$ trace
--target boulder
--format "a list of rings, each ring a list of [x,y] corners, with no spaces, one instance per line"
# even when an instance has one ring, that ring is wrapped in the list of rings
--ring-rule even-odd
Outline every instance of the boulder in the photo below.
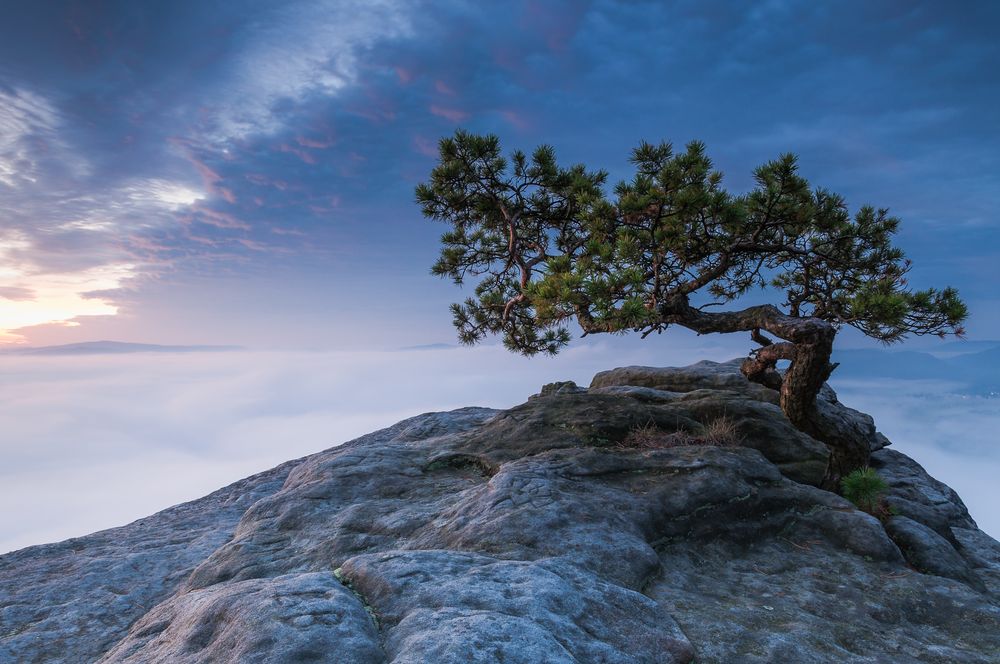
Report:
[[[885,526],[886,531],[900,549],[909,564],[921,572],[959,580],[983,588],[982,584],[972,571],[969,565],[949,542],[927,526],[902,516],[894,516],[887,519]]]
[[[887,483],[886,500],[894,512],[927,526],[954,545],[960,545],[951,529],[956,528],[976,529],[976,525],[958,494],[948,486],[932,477],[914,460],[899,452],[883,449],[872,454],[871,465]]]
[[[749,380],[738,371],[743,359],[734,359],[724,363],[701,361],[687,367],[655,367],[631,366],[614,369],[597,373],[590,384],[590,389],[622,385],[646,387],[669,392],[689,392],[700,389],[736,392],[751,399],[778,404],[779,397],[776,391]]]

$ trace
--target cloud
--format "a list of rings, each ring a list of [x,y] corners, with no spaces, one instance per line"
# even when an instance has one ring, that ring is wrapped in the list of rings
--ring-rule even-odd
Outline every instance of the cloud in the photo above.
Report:
[[[46,176],[43,172],[46,163],[59,163],[63,169],[69,165],[79,172],[87,171],[85,163],[67,150],[59,135],[63,120],[61,115],[50,101],[41,95],[23,88],[5,89],[0,86],[0,193],[4,187],[16,189],[26,185],[38,184]]]
[[[275,133],[286,127],[286,109],[314,96],[331,97],[358,80],[361,54],[381,40],[400,37],[409,33],[413,4],[389,0],[320,0],[289,5],[270,5],[256,21],[243,23],[235,40],[239,43],[226,78],[217,82],[218,94],[206,102],[210,110],[208,138],[220,144],[254,135]]]
[[[119,309],[115,296],[129,284],[160,269],[170,261],[164,252],[172,249],[149,236],[176,228],[175,214],[207,196],[203,190],[183,180],[135,174],[102,181],[89,160],[82,157],[75,125],[54,100],[24,87],[0,88],[0,195],[5,210],[0,237],[0,343],[23,341],[19,329],[45,324],[76,326],[81,317],[115,315]]]
[[[297,124],[301,116],[289,109],[326,99],[359,82],[364,52],[380,40],[406,35],[411,3],[313,0],[291,6],[270,4],[238,8],[179,3],[158,18],[166,33],[185,27],[185,37],[130,47],[128,56],[119,63],[117,42],[131,43],[145,30],[149,16],[122,6],[119,24],[97,31],[98,13],[83,12],[77,38],[88,52],[69,81],[63,67],[30,79],[39,86],[5,85],[0,75],[0,190],[5,216],[0,236],[0,285],[12,296],[0,299],[3,313],[0,343],[18,340],[37,325],[76,325],[92,316],[113,316],[124,310],[118,296],[166,273],[212,269],[217,265],[259,262],[262,255],[288,253],[287,245],[305,245],[292,214],[281,214],[289,233],[273,234],[275,207],[295,208],[303,220],[328,211],[337,194],[304,192],[299,184],[284,186],[280,197],[243,196],[239,186],[246,183],[234,161],[258,163],[257,145],[263,137],[280,132],[296,134],[276,144],[308,168],[318,164],[313,153],[333,146],[331,130],[319,121],[313,129]],[[271,182],[295,182],[296,174],[281,168]],[[174,85],[178,72],[190,71],[185,86]],[[215,25],[226,25],[224,32],[207,35]],[[120,72],[108,80],[107,68]]]
[[[151,179],[139,180],[124,186],[121,192],[130,202],[138,207],[144,208],[148,206],[165,208],[170,211],[177,211],[188,207],[205,198],[205,192],[182,183],[152,178]]]
[[[78,325],[78,317],[86,316],[115,315],[118,309],[111,301],[109,294],[116,294],[118,289],[135,274],[135,266],[126,262],[99,266],[67,273],[39,274],[32,276],[31,297],[18,299],[0,298],[0,318],[6,327],[0,329],[0,342],[21,342],[24,338],[17,332],[22,328],[45,324]],[[1,246],[0,248],[0,260],[4,260]],[[28,290],[18,287],[13,287],[17,290]]]
[[[157,178],[132,178],[112,187],[82,193],[47,187],[40,183],[32,183],[16,208],[9,209],[0,236],[0,282],[8,295],[0,301],[0,343],[19,340],[18,329],[46,323],[75,325],[80,316],[113,315],[118,312],[117,294],[136,282],[161,272],[176,256],[177,244],[166,239],[157,239],[157,234],[176,235],[180,232],[177,214],[193,208],[206,194],[188,183]],[[242,228],[241,222],[207,208],[199,218],[218,226]]]
[[[951,390],[956,385],[940,381],[865,380],[834,380],[830,382],[837,391],[841,401],[873,416],[877,426],[893,443],[892,448],[914,458],[932,475],[957,491],[981,529],[995,537],[1000,537],[1000,516],[994,508],[997,497],[995,478],[1000,475],[1000,451],[997,447],[995,433],[1000,425],[1000,399],[956,394]]]
[[[452,122],[457,123],[461,122],[467,119],[469,115],[467,112],[457,109],[432,104],[430,107],[430,112],[434,115],[444,118]]]
[[[0,298],[16,301],[23,301],[35,299],[35,293],[31,288],[16,286],[5,286],[0,288]]]

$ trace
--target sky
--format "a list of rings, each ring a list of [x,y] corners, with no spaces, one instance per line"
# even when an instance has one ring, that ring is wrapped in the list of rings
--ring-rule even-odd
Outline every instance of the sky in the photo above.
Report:
[[[611,183],[631,176],[627,155],[641,141],[704,142],[732,192],[750,188],[752,168],[787,151],[799,155],[802,175],[844,196],[853,210],[864,204],[888,207],[903,220],[897,243],[914,260],[913,287],[956,286],[970,307],[969,340],[1000,340],[1000,122],[1000,4],[989,2],[654,2],[341,0],[128,2],[44,0],[5,8],[0,31],[0,484],[4,505],[0,551],[113,526],[204,493],[295,456],[317,451],[410,415],[472,404],[505,407],[522,401],[544,382],[572,378],[584,384],[598,370],[629,363],[669,365],[745,354],[747,339],[696,339],[680,330],[645,340],[615,338],[579,343],[557,358],[520,359],[494,347],[403,352],[399,348],[455,342],[447,305],[467,294],[429,274],[444,227],[421,217],[412,192],[435,165],[437,141],[459,129],[499,135],[506,150],[552,144],[561,163],[607,169]],[[1000,400],[953,395],[944,383],[881,383],[845,382],[850,404],[870,412],[897,445],[961,491],[982,523],[995,496],[990,482],[1000,465],[985,436],[1000,427]],[[104,340],[142,343],[237,345],[239,352],[46,358],[4,355],[5,349]],[[865,339],[846,330],[840,347],[865,346]]]
[[[994,118],[1000,95],[1000,7],[995,3],[879,2],[455,2],[308,0],[292,2],[63,2],[48,0],[7,10],[0,35],[0,343],[39,345],[103,339],[160,343],[224,343],[260,348],[382,348],[452,339],[447,303],[464,296],[449,283],[428,276],[443,227],[420,217],[412,192],[435,164],[436,142],[458,128],[498,134],[509,149],[552,143],[561,161],[609,170],[612,182],[629,177],[628,152],[642,140],[704,141],[732,191],[746,191],[753,167],[788,150],[800,156],[802,173],[816,184],[842,193],[853,208],[867,203],[888,207],[904,220],[898,242],[914,260],[914,287],[956,285],[970,305],[969,338],[1000,338],[1000,299],[997,294],[1000,125]]]

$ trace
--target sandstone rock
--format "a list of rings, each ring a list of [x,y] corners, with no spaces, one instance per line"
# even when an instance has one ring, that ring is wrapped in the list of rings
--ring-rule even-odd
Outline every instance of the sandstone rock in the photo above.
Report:
[[[825,477],[830,454],[828,448],[822,443],[801,432],[790,424],[776,404],[743,398],[736,394],[700,389],[688,393],[673,403],[704,424],[723,418],[730,420],[735,425],[742,445],[756,449],[779,468],[783,474],[793,480],[813,485],[819,485]]]
[[[907,561],[918,571],[959,580],[981,587],[981,583],[975,576],[968,564],[948,541],[926,526],[906,517],[895,516],[888,519],[885,525],[885,530],[900,549]]]
[[[341,575],[371,603],[390,637],[386,643],[386,657],[393,662],[460,664],[468,662],[639,662],[692,661],[692,647],[671,617],[657,603],[641,593],[618,586],[556,557],[533,561],[507,560],[451,550],[420,550],[363,555],[349,559],[341,569]],[[469,648],[478,639],[485,647]]]
[[[872,454],[871,465],[887,483],[889,487],[886,494],[888,504],[899,514],[927,526],[954,545],[958,544],[951,528],[977,528],[962,500],[951,488],[929,476],[917,462],[896,451],[884,449]]]
[[[953,527],[952,531],[959,543],[958,551],[973,570],[976,578],[983,582],[991,596],[1000,596],[1000,543],[976,528],[969,528]]]
[[[631,366],[597,373],[590,386],[592,391],[596,389],[603,391],[619,386],[637,386],[665,393],[685,393],[706,389],[714,392],[725,391],[734,392],[748,400],[778,405],[779,397],[776,391],[748,380],[739,370],[743,359],[736,359],[721,363],[702,361],[685,368]],[[830,438],[843,439],[850,445],[860,445],[874,451],[890,445],[888,439],[876,430],[873,419],[869,415],[850,408],[840,403],[834,390],[825,384],[817,397],[818,425]]]
[[[778,404],[778,395],[776,391],[746,379],[738,370],[743,359],[735,359],[725,363],[702,361],[687,367],[653,367],[631,366],[600,372],[592,380],[590,388],[596,388],[625,385],[638,386],[673,392],[688,392],[699,389],[721,390],[736,392],[751,399]]]
[[[473,408],[423,415],[259,475],[208,496],[116,530],[0,556],[0,662],[81,662],[423,662],[991,662],[1000,650],[1000,545],[977,529],[956,495],[899,452],[879,450],[872,462],[890,485],[889,500],[903,514],[889,526],[901,549],[877,520],[815,484],[825,457],[817,442],[789,427],[770,395],[746,382],[733,364],[701,363],[688,370],[623,369],[600,374],[588,391],[563,385],[504,412]],[[636,426],[688,432],[690,441],[721,415],[732,418],[742,439],[739,446],[686,445],[644,449],[621,446]],[[844,425],[872,437],[864,416],[834,403],[826,399]]]
[[[175,662],[179,664],[198,664],[204,662],[254,662],[278,664],[329,660],[331,653],[337,653],[339,661],[377,664],[384,661],[375,620],[353,594],[330,571],[250,580],[215,586],[174,596],[145,615],[132,626],[128,636],[99,660],[103,664],[137,662]]]
[[[840,403],[834,390],[828,385],[824,385],[817,397],[818,424],[827,436],[833,439],[847,440],[862,448],[867,447],[871,452],[887,447],[890,443],[888,439],[876,430],[873,418],[869,415],[848,407]]]
[[[34,663],[95,661],[123,637],[131,624],[173,593],[196,566],[230,538],[241,516],[258,500],[279,490],[294,462],[243,480],[196,501],[182,504],[128,525],[59,543],[31,547],[0,556],[0,662]]]
[[[540,396],[547,396],[555,394],[567,394],[584,392],[586,388],[581,388],[573,381],[560,381],[544,385],[541,389],[540,393],[529,398],[536,398]]]
[[[748,380],[739,371],[740,359],[724,363],[704,361],[685,368],[625,367],[597,374],[591,384],[590,393],[623,394],[647,402],[669,403],[703,423],[724,417],[734,420],[746,445],[759,450],[789,477],[798,481],[818,485],[826,475],[829,452],[826,446],[794,428],[779,410],[777,392]],[[845,407],[837,401],[835,393],[826,386],[821,398],[824,420],[840,435],[858,436],[870,433],[874,437],[875,431],[873,423],[869,432],[866,427],[872,420],[866,415]]]

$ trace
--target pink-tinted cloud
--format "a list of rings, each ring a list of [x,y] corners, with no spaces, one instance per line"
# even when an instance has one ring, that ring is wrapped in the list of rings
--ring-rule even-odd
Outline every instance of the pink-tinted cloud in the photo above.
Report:
[[[135,293],[134,289],[126,288],[115,288],[111,289],[105,289],[80,292],[79,296],[85,299],[108,300],[120,302],[126,298],[124,297]]]
[[[394,69],[399,81],[403,84],[409,84],[413,80],[414,76],[413,71],[407,68],[400,66],[396,66]]]
[[[281,191],[285,191],[293,188],[287,181],[279,179],[273,179],[261,173],[249,173],[244,176],[246,180],[257,186],[266,187],[271,187]]]
[[[456,94],[453,88],[443,81],[439,79],[435,81],[435,88],[437,92],[450,96],[454,96]]]
[[[301,146],[314,149],[326,149],[332,147],[336,141],[331,135],[321,140],[314,139],[302,136],[298,136],[295,140]]]
[[[185,236],[187,240],[206,246],[213,247],[218,247],[221,243],[214,239],[192,233],[187,233]]]
[[[449,120],[453,122],[461,122],[469,118],[469,113],[461,110],[432,104],[429,109],[432,114]]]
[[[279,248],[276,248],[254,240],[246,238],[237,238],[236,242],[248,249],[255,251],[262,252],[271,250],[274,251],[283,251]]]
[[[526,4],[520,24],[524,30],[532,30],[542,39],[549,50],[558,53],[566,50],[569,43],[579,30],[587,8],[587,3],[577,2],[558,2],[531,0]]]
[[[14,301],[30,301],[35,299],[35,292],[30,288],[15,286],[0,286],[0,298],[2,298]]]
[[[511,109],[506,109],[499,112],[502,118],[512,126],[519,130],[525,130],[530,128],[533,126],[533,122],[523,113],[519,111]]]
[[[271,233],[281,236],[291,236],[302,237],[306,235],[305,233],[299,230],[295,229],[290,229],[278,227],[275,226],[270,228]]]
[[[297,157],[305,163],[312,165],[316,165],[317,161],[315,157],[307,151],[303,149],[295,147],[287,143],[283,143],[277,147],[279,151],[285,153],[292,154]]]
[[[388,91],[380,87],[373,82],[366,82],[361,85],[356,99],[344,109],[348,112],[364,118],[375,124],[380,125],[396,120],[399,99]]]
[[[130,234],[120,245],[133,257],[138,258],[148,263],[171,264],[169,260],[161,257],[162,255],[167,254],[175,250],[177,248],[151,237],[135,234]]]
[[[218,173],[203,162],[192,156],[189,158],[201,176],[207,189],[214,190],[214,185],[223,179]]]
[[[231,188],[220,186],[224,178],[204,161],[195,155],[190,141],[177,137],[169,139],[171,143],[180,147],[183,155],[195,168],[201,177],[205,190],[224,199],[231,204],[235,204],[236,197]]]
[[[245,222],[228,213],[216,210],[200,205],[195,205],[193,208],[197,216],[197,220],[202,223],[224,229],[231,229],[250,230],[251,226]]]
[[[434,158],[438,157],[438,150],[436,144],[432,141],[421,135],[418,135],[413,138],[413,144],[417,152],[426,156]]]

